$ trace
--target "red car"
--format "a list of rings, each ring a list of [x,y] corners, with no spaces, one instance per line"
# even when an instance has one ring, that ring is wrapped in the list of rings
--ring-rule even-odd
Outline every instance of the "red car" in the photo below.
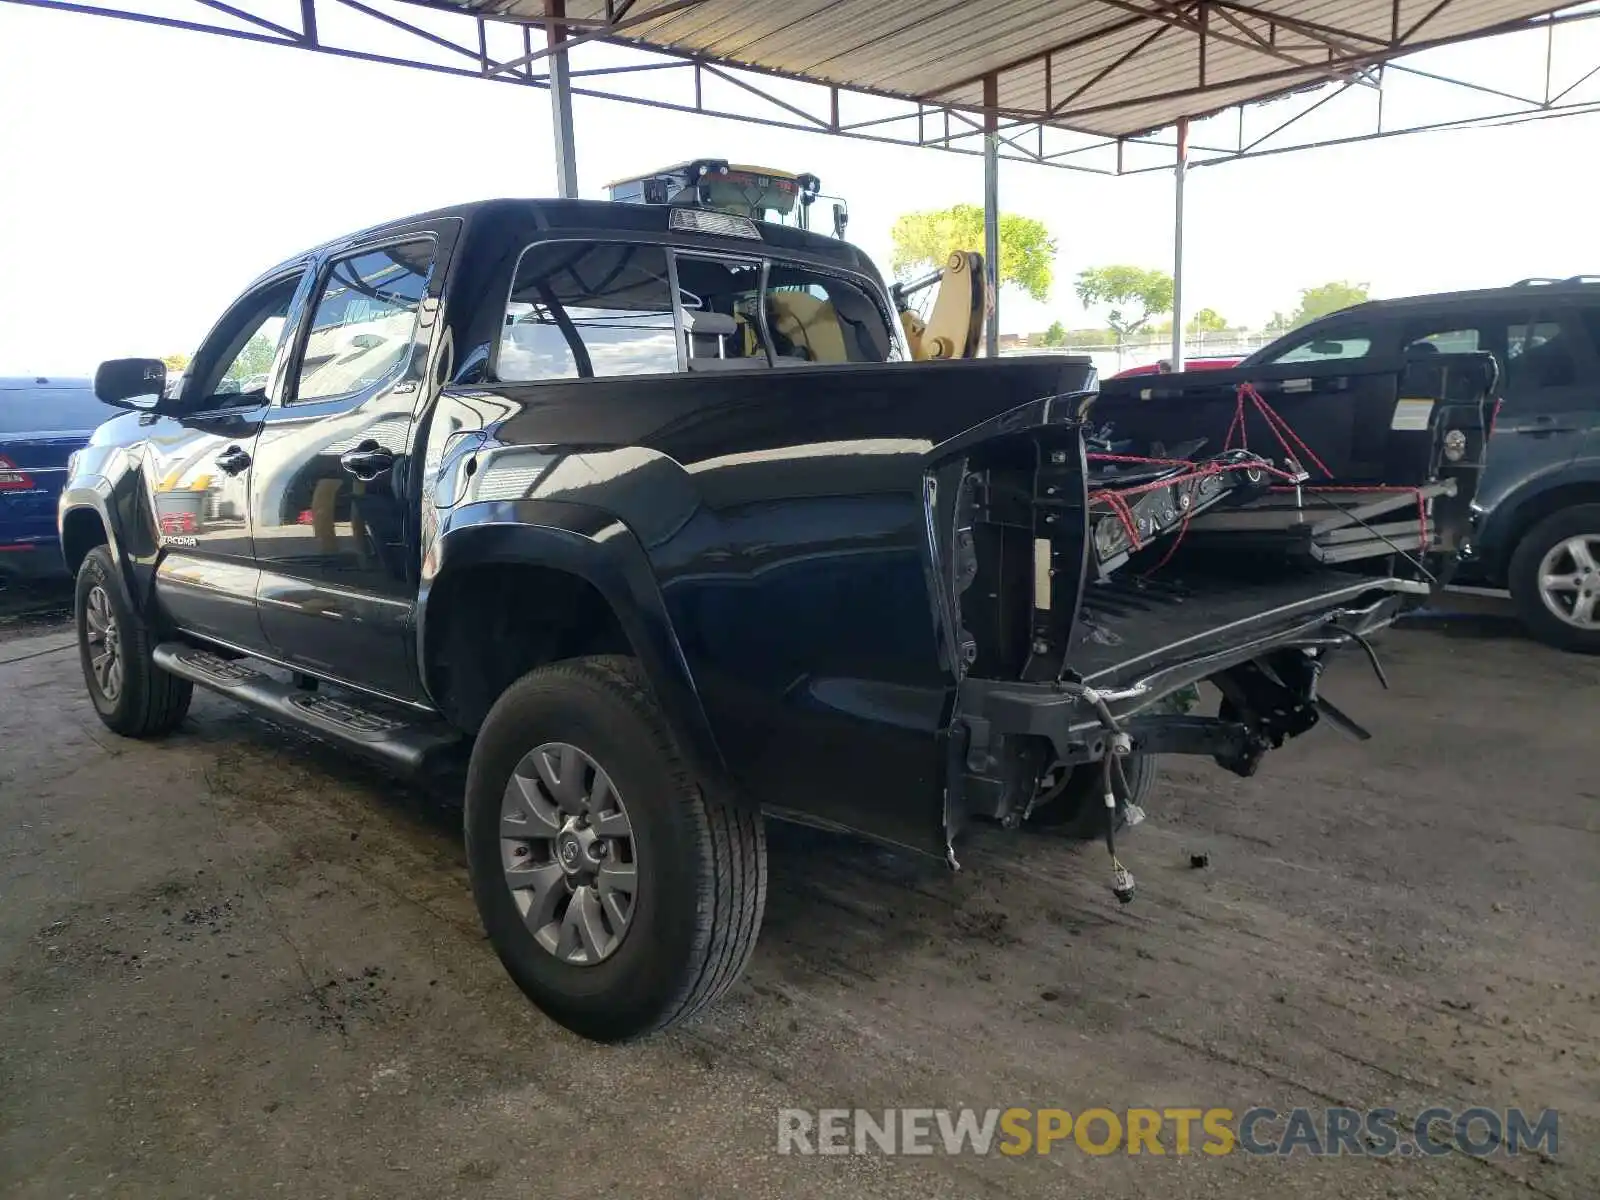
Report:
[[[1185,359],[1184,370],[1220,370],[1235,367],[1242,361],[1242,357],[1208,357]],[[1167,373],[1170,369],[1168,361],[1164,359],[1157,363],[1128,368],[1115,374],[1109,378],[1120,378]]]

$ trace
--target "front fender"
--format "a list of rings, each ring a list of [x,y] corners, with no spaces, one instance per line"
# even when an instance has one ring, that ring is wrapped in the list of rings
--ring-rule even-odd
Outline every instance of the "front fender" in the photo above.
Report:
[[[109,553],[122,577],[126,592],[138,605],[141,593],[132,566],[124,552],[118,521],[115,517],[114,493],[110,481],[102,475],[82,475],[73,478],[60,494],[57,507],[57,533],[65,557],[65,533],[68,517],[77,511],[92,511],[97,517],[106,535]]]
[[[644,667],[676,741],[699,777],[731,795],[727,770],[644,549],[631,530],[609,513],[593,507],[553,501],[477,501],[446,513],[423,561],[416,630],[418,663],[424,664],[424,686],[432,697],[432,681],[426,677],[430,600],[438,585],[453,572],[482,564],[499,563],[539,566],[571,573],[592,585],[611,606],[635,654]]]

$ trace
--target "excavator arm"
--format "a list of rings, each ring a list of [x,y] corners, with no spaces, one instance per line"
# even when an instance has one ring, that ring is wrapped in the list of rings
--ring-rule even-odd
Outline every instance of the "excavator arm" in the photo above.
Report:
[[[891,292],[914,360],[969,358],[979,355],[989,303],[982,254],[959,250],[951,255],[946,265],[917,278],[893,285]],[[912,308],[911,298],[937,284],[938,289],[925,319]]]

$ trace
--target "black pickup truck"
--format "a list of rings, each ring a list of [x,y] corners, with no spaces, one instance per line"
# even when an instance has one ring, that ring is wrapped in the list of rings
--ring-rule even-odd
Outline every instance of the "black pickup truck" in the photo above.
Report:
[[[1296,463],[1201,436],[1182,449],[1117,439],[1118,410],[1080,357],[910,362],[884,282],[864,255],[836,239],[695,208],[561,201],[487,201],[402,220],[337,240],[267,272],[226,311],[172,390],[157,360],[113,360],[96,377],[100,398],[127,409],[76,455],[58,513],[63,552],[78,581],[76,617],[88,694],[111,730],[139,738],[174,729],[198,684],[404,773],[466,766],[465,833],[476,900],[492,942],[518,986],[558,1021],[592,1038],[627,1038],[681,1019],[728,988],[752,951],[767,887],[762,814],[848,831],[950,860],[968,822],[1069,819],[1109,839],[1153,752],[1205,754],[1246,775],[1268,749],[1337,712],[1316,691],[1324,655],[1387,624],[1407,595],[1426,591],[1425,547],[1394,542],[1360,571],[1297,553],[1206,549],[1201,522],[1300,490]],[[1215,717],[1162,703],[1203,680],[1223,693]],[[1394,408],[1404,372],[1369,363],[1362,384]],[[1438,464],[1425,445],[1408,471],[1423,481]]]

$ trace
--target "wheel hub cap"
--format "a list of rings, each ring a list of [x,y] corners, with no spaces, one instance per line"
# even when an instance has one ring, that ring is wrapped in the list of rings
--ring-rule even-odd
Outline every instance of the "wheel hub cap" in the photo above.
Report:
[[[621,798],[601,765],[582,749],[566,743],[545,743],[524,756],[515,769],[502,799],[500,827],[504,878],[527,927],[541,947],[566,963],[585,967],[603,961],[618,949],[630,926],[638,894],[637,863],[631,824]]]
[[[1547,610],[1565,623],[1581,629],[1600,631],[1600,533],[1576,535],[1558,543],[1549,550],[1541,562],[1539,572],[1539,591],[1541,600]]]
[[[123,662],[120,650],[120,631],[108,594],[103,586],[97,585],[90,590],[85,607],[85,637],[88,654],[88,661],[94,685],[106,701],[115,702],[119,696],[123,679]]]

